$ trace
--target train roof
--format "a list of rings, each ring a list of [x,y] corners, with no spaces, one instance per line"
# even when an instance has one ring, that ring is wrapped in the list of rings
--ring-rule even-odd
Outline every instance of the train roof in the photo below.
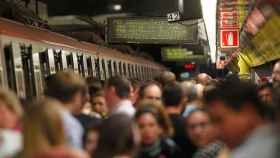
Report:
[[[40,28],[33,26],[27,25],[13,21],[4,18],[0,18],[0,34],[15,37],[34,41],[38,41],[46,44],[50,44],[56,46],[60,46],[68,48],[81,49],[85,51],[91,52],[95,52],[99,55],[102,51],[102,55],[107,56],[124,59],[133,61],[137,61],[141,63],[151,64],[159,66],[161,65],[157,64],[156,64],[143,58],[130,55],[124,54],[116,50],[97,45],[92,43],[84,42],[78,40],[58,33],[53,32],[49,30]]]

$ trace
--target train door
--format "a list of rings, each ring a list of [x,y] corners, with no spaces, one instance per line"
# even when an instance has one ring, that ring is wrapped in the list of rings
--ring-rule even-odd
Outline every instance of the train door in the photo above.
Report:
[[[4,47],[1,42],[0,40],[0,86],[3,87],[8,88],[8,84],[6,83],[8,83],[6,75],[8,73],[4,71],[6,71],[5,62],[5,54]]]
[[[37,51],[35,47],[33,47],[33,51],[32,55],[33,61],[33,66],[35,86],[36,92],[36,96],[39,97],[43,95],[43,83],[41,69],[39,53],[40,52],[38,49]]]
[[[88,55],[83,55],[83,59],[84,69],[84,74],[85,76],[83,77],[88,77],[90,73],[89,74],[89,70],[88,70],[90,65],[88,65],[87,60],[89,58]]]
[[[55,68],[56,72],[64,70],[63,69],[62,63],[61,50],[55,50],[54,53],[54,58]]]
[[[101,80],[101,66],[100,68],[101,63],[100,65],[101,62],[98,56],[96,56],[95,61],[96,77]]]
[[[110,78],[112,73],[111,72],[111,66],[110,62],[111,62],[109,58],[105,58],[104,60],[105,68],[106,79],[109,79]]]
[[[44,51],[38,51],[40,52],[39,55],[40,67],[41,71],[41,75],[43,87],[45,87],[45,81],[48,76],[52,74],[55,74],[56,73],[55,68],[54,56],[53,49],[47,49]]]
[[[100,58],[99,61],[99,63],[100,77],[101,80],[106,80],[105,67],[105,63],[103,58]]]
[[[91,58],[91,62],[92,66],[91,65],[92,69],[92,73],[93,77],[97,77],[97,72],[96,65],[96,61],[94,56],[89,57]]]
[[[19,44],[15,43],[11,43],[11,44],[4,47],[4,53],[6,65],[7,79],[9,88],[13,90],[17,93],[19,97],[24,98],[26,98],[25,87],[24,74],[23,69],[23,65],[21,57],[21,49]]]
[[[109,68],[109,64],[110,60],[108,58],[104,58],[104,66],[105,76],[105,80],[110,78],[111,73],[108,71],[110,71]]]
[[[67,65],[67,56],[68,52],[64,50],[61,51],[61,56],[62,66],[63,70],[66,70],[68,68]]]

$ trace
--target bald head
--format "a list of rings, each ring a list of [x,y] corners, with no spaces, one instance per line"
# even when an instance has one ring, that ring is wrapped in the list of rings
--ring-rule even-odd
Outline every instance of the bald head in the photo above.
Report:
[[[207,85],[212,79],[212,77],[205,73],[201,73],[197,75],[197,82],[203,85]]]

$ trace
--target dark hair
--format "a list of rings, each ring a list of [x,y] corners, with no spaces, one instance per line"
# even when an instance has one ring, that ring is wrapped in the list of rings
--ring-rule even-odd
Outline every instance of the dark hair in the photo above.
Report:
[[[106,95],[105,94],[103,90],[99,90],[99,91],[94,92],[96,93],[91,93],[90,96],[91,98],[98,97]]]
[[[178,83],[171,83],[169,84],[168,84],[164,87],[163,92],[163,101],[165,106],[179,106],[183,98],[183,91],[181,87]]]
[[[259,91],[267,88],[272,90],[273,88],[272,84],[270,83],[263,83],[265,84],[261,84],[257,86],[257,90]]]
[[[125,154],[130,154],[132,155],[136,147],[136,144],[134,139],[134,135],[133,126],[134,126],[133,121],[130,117],[124,114],[115,114],[104,120],[101,126],[98,144],[95,155],[96,158],[111,158],[118,155]]]
[[[60,71],[55,74],[48,77],[46,81],[45,94],[45,95],[56,99],[62,102],[69,102],[77,92],[81,92],[84,94],[85,94],[87,90],[87,86],[86,83],[83,78],[71,71]]]
[[[131,84],[129,80],[123,77],[118,76],[114,76],[110,78],[106,83],[106,87],[115,87],[116,91],[116,94],[121,98],[125,98],[129,96],[130,92],[130,88]]]
[[[156,81],[150,80],[152,81],[148,81],[141,85],[139,91],[139,97],[142,98],[144,97],[144,93],[145,89],[151,86],[155,86],[154,85],[159,87],[159,89],[162,89],[161,85],[159,85],[161,84]]]
[[[102,90],[103,88],[103,86],[101,82],[98,78],[92,77],[90,77],[86,79],[87,81],[87,82],[89,89],[89,93],[91,96],[98,91]]]
[[[214,85],[207,87],[205,91],[204,92],[204,98],[206,102],[206,104],[216,100],[219,100],[225,103],[225,106],[227,106],[231,108],[236,111],[239,111],[245,103],[251,103],[260,115],[263,116],[264,114],[264,108],[261,102],[258,97],[257,93],[257,89],[256,85],[245,81],[229,80],[224,80],[219,82]]]

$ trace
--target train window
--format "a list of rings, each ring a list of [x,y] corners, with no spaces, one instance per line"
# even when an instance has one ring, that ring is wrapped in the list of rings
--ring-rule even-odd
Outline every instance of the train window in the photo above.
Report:
[[[63,69],[62,54],[63,53],[59,50],[55,51],[54,52],[54,56],[55,68],[56,72],[64,70]]]
[[[6,63],[6,67],[8,83],[9,87],[16,92],[17,92],[18,96],[24,98],[26,97],[25,92],[25,85],[23,68],[21,56],[21,49],[19,44],[10,43],[12,44],[4,47],[4,48]]]
[[[79,74],[81,74],[84,78],[85,76],[85,71],[84,64],[83,59],[84,61],[83,57],[84,59],[83,55],[77,55],[77,61]]]
[[[74,63],[73,59],[72,54],[70,54],[66,56],[67,63],[67,67],[70,69],[74,70]]]
[[[118,74],[117,65],[116,61],[113,62],[113,68],[116,76]]]
[[[14,67],[15,69],[13,58],[12,47],[10,44],[9,46],[5,46],[4,49],[5,60],[6,64],[6,68],[8,84],[9,88],[15,91],[16,92],[17,92],[16,83],[15,75],[15,71]]]
[[[121,75],[122,77],[123,73],[122,66],[122,62],[119,62],[119,75]]]
[[[107,61],[108,67],[108,71],[109,77],[108,75],[109,78],[113,76],[112,67],[112,61],[110,60]]]
[[[126,76],[127,76],[126,65],[125,61],[123,64],[123,75]]]
[[[106,74],[105,62],[103,58],[101,61],[102,77],[102,80],[106,80],[107,77]]]
[[[88,71],[88,75],[92,77],[93,77],[93,67],[92,64],[93,66],[92,59],[91,57],[87,57],[86,60]]]
[[[36,96],[36,90],[35,81],[33,64],[32,47],[30,46],[21,45],[20,49],[21,51],[21,56],[23,67],[24,76],[25,86],[26,97],[29,99],[30,99],[34,96]]]
[[[95,67],[96,73],[96,77],[101,80],[101,74],[100,76],[101,72],[101,69],[99,65],[99,61],[100,62],[99,58],[96,58],[95,61]]]

